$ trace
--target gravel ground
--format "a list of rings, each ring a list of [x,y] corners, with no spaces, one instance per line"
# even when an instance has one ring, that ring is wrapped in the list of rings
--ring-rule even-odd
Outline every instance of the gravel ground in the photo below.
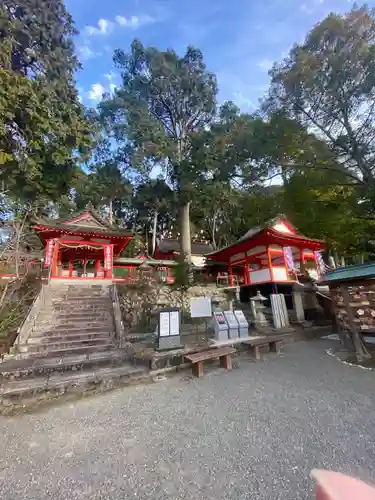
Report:
[[[48,410],[42,413],[9,419],[0,418],[1,439],[0,448],[0,496],[1,500],[44,499],[171,499],[204,500],[216,499],[312,499],[313,486],[308,474],[313,467],[329,468],[354,475],[368,481],[375,481],[375,372],[344,365],[324,353],[331,344],[328,340],[287,345],[281,358],[271,355],[264,361],[254,363],[248,358],[240,358],[232,373],[225,373],[220,369],[210,369],[203,379],[192,379],[186,372],[151,385],[128,388]]]

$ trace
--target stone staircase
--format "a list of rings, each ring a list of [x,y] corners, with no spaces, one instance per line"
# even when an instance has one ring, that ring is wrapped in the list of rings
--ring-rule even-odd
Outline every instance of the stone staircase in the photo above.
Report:
[[[116,336],[113,313],[113,309],[109,286],[83,283],[70,284],[70,282],[51,282],[44,290],[44,299],[43,304],[33,322],[29,326],[24,335],[20,335],[10,353],[12,359],[24,359],[33,357],[52,356],[62,356],[68,354],[80,354],[107,350],[115,347]]]
[[[21,329],[15,344],[0,364],[0,411],[9,408],[33,405],[41,400],[50,399],[65,393],[81,393],[92,390],[107,389],[128,382],[137,378],[147,378],[148,372],[144,367],[138,367],[129,361],[132,357],[132,352],[127,348],[120,348],[114,313],[113,295],[111,292],[112,282],[103,282],[99,284],[91,282],[56,280],[44,286]]]

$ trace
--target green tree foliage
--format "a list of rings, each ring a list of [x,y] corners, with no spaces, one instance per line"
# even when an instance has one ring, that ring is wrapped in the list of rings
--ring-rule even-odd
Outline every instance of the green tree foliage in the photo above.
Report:
[[[374,221],[357,217],[357,190],[350,185],[346,186],[341,185],[342,178],[334,171],[312,170],[296,171],[289,176],[283,188],[282,211],[287,214],[291,222],[303,233],[311,237],[325,240],[328,250],[345,257],[352,257],[367,253],[371,250],[368,246],[369,234],[373,233],[375,226]]]
[[[42,195],[49,199],[55,199],[68,190],[70,181],[75,171],[78,155],[86,153],[91,140],[92,125],[79,101],[74,79],[74,74],[79,64],[74,54],[72,37],[76,33],[70,16],[61,0],[50,0],[47,5],[43,0],[4,0],[0,7],[0,178],[13,195],[21,199],[35,199]]]
[[[161,179],[150,179],[150,180],[138,186],[134,195],[133,202],[133,206],[137,223],[142,229],[142,234],[148,234],[152,229],[152,254],[155,250],[157,236],[164,234],[167,230],[171,228],[176,219],[177,214],[176,205],[176,198],[175,194],[169,186]]]
[[[217,88],[215,76],[206,70],[202,53],[190,46],[181,58],[172,50],[160,51],[153,47],[145,47],[136,39],[132,44],[130,53],[117,49],[114,58],[116,64],[122,71],[123,83],[115,93],[115,97],[101,104],[102,113],[112,131],[112,135],[126,147],[131,144],[133,150],[132,161],[147,169],[156,165],[164,172],[178,194],[181,217],[181,255],[189,262],[191,257],[189,212],[194,189],[198,183],[205,165],[199,165],[191,161],[192,141],[195,135],[211,122],[215,113]]]
[[[375,10],[365,7],[355,8],[345,15],[331,14],[315,27],[308,35],[304,43],[293,48],[288,57],[271,71],[272,83],[265,107],[269,114],[280,111],[285,115],[296,120],[318,138],[324,141],[334,158],[333,168],[346,172],[346,181],[358,186],[358,198],[370,200],[369,209],[373,209],[375,169],[375,98]],[[330,168],[329,162],[321,164],[318,159],[310,165],[319,168]]]
[[[195,164],[205,165],[206,178],[223,183],[230,183],[235,186],[250,187],[258,185],[268,177],[270,172],[270,164],[264,160],[264,150],[263,146],[258,152],[259,144],[259,137],[263,137],[264,129],[264,122],[261,118],[248,114],[242,114],[235,104],[231,102],[227,102],[220,107],[217,119],[210,126],[200,133],[195,135],[193,140],[192,157]]]

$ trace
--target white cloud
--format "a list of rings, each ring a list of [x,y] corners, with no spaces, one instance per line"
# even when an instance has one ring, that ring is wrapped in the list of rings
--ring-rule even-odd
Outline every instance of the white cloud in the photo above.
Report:
[[[80,60],[82,61],[86,61],[93,58],[98,57],[102,55],[101,52],[96,52],[91,49],[88,45],[77,46],[77,52]]]
[[[88,35],[106,35],[110,33],[112,31],[113,27],[113,22],[109,20],[105,19],[101,19],[98,21],[98,25],[97,27],[93,26],[88,26],[84,29]]]
[[[90,90],[88,93],[88,97],[90,100],[97,101],[101,100],[102,96],[105,92],[106,90],[102,84],[98,83],[93,83]]]
[[[104,77],[110,81],[116,80],[119,76],[118,74],[112,71],[110,71],[110,72],[104,75]]]
[[[119,25],[123,27],[134,29],[140,28],[141,26],[155,22],[155,19],[150,16],[146,15],[138,17],[138,16],[125,17],[123,16],[117,15],[115,19],[118,25]]]
[[[106,19],[100,19],[97,24],[97,26],[91,26],[93,25],[86,26],[85,30],[86,34],[90,36],[97,35],[108,35],[112,31],[116,24],[119,26],[132,29],[137,29],[145,25],[150,24],[155,22],[155,19],[148,15],[136,16],[125,17],[118,14],[113,21]]]
[[[84,95],[83,88],[79,86],[77,87],[78,95],[78,99],[81,104],[83,101],[83,93]]]
[[[103,95],[108,93],[113,94],[116,89],[118,85],[114,80],[118,79],[119,75],[111,72],[103,76],[109,81],[103,84],[99,82],[97,82],[91,85],[91,89],[86,93],[83,93],[89,100],[97,102],[102,100]]]
[[[235,91],[234,93],[233,91],[233,101],[241,108],[247,110],[252,109],[255,107],[253,101],[248,98],[243,92],[239,91]]]

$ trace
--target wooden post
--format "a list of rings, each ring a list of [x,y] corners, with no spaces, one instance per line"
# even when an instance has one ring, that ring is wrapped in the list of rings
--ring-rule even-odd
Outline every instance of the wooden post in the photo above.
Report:
[[[52,263],[51,275],[50,276],[52,277],[56,276],[56,270],[58,257],[59,251],[59,243],[60,242],[56,241],[54,247]]]
[[[247,256],[245,256],[244,271],[244,280],[246,285],[249,285],[250,283],[249,269],[249,265]]]
[[[229,278],[229,286],[232,287],[234,286],[233,278],[232,265],[230,261],[229,264],[228,268]]]
[[[269,248],[269,246],[267,246],[267,251],[268,263],[270,275],[270,280],[273,281],[274,281],[273,272],[272,264],[271,251]]]
[[[301,274],[304,274],[305,270],[304,261],[304,253],[302,249],[300,249],[300,270]]]
[[[286,259],[284,248],[282,248],[282,257],[288,281],[290,278],[289,269],[287,264]],[[292,253],[292,248],[291,251]]]
[[[226,355],[219,358],[220,362],[220,366],[224,368],[229,371],[232,370],[232,360],[231,355]]]
[[[73,262],[71,257],[69,257],[69,278],[72,278],[73,272]]]
[[[204,370],[203,361],[200,361],[192,365],[192,371],[194,376],[198,378],[199,378],[203,377],[204,373]]]

